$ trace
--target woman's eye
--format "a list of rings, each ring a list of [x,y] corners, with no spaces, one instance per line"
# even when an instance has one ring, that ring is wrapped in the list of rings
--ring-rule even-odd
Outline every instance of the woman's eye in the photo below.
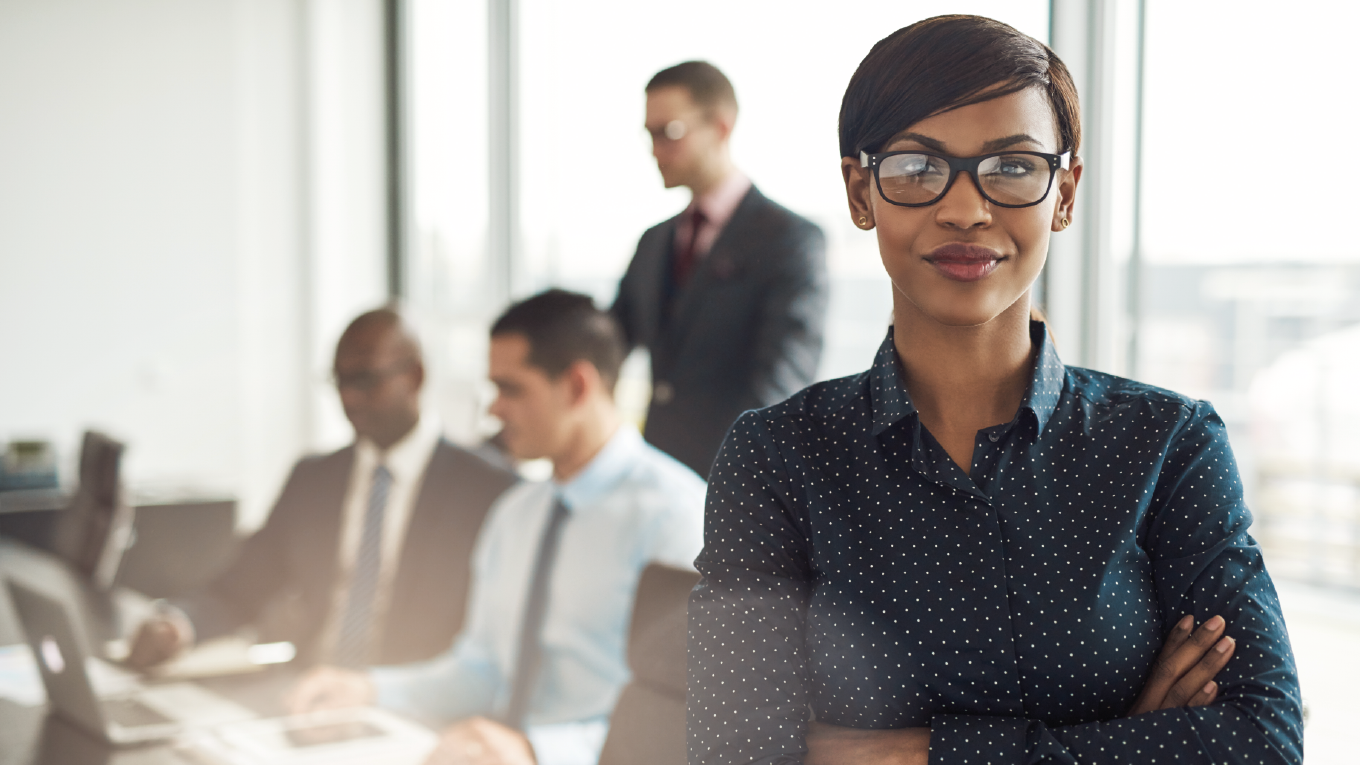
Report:
[[[899,178],[919,178],[938,174],[939,169],[925,156],[898,155],[888,162],[883,169],[883,175]]]
[[[1036,170],[1035,163],[1025,158],[1013,157],[1002,157],[997,160],[994,166],[984,172],[989,175],[995,175],[1007,178],[1020,178],[1033,174]]]

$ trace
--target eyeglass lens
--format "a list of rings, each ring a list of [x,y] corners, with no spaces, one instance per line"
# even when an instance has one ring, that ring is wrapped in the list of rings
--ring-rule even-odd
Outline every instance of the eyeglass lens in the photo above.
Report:
[[[993,202],[1004,205],[1030,205],[1041,200],[1047,192],[1051,181],[1052,169],[1043,158],[1024,154],[1004,154],[985,158],[977,167],[976,180],[984,197]],[[950,167],[945,159],[927,154],[905,153],[885,157],[877,169],[882,194],[891,201],[907,204],[925,204],[934,201],[944,193],[950,177]]]

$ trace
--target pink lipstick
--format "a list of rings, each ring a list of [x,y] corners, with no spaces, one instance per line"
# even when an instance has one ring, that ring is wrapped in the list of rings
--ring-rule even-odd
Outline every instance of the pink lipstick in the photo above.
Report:
[[[955,281],[968,282],[980,280],[990,275],[1005,257],[985,246],[961,243],[947,243],[936,248],[923,259],[930,263],[945,277]]]

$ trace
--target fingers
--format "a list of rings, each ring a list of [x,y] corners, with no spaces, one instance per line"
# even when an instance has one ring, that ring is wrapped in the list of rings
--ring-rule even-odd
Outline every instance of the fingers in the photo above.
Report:
[[[522,733],[482,717],[476,717],[461,722],[447,729],[441,737],[439,745],[426,761],[425,765],[533,765],[536,761],[531,745]]]
[[[1181,619],[1169,634],[1143,690],[1129,715],[1166,708],[1184,706],[1196,697],[1231,656],[1231,650],[1213,650],[1219,643],[1226,625],[1221,616],[1215,616],[1207,620],[1197,629],[1192,631],[1193,617],[1188,615]],[[1226,648],[1231,649],[1232,643],[1230,638]]]
[[[285,695],[284,704],[290,714],[301,714],[311,711],[314,703],[315,697],[319,695],[324,679],[318,674],[324,672],[324,668],[318,668],[308,672]]]
[[[1171,656],[1191,636],[1194,623],[1194,615],[1187,614],[1179,620],[1166,639],[1159,656]]]
[[[1218,684],[1211,680],[1199,689],[1185,706],[1192,707],[1206,706],[1214,701],[1218,694]]]
[[[1225,636],[1218,640],[1184,676],[1170,689],[1159,708],[1163,709],[1196,705],[1191,703],[1195,699],[1210,692],[1210,685],[1217,674],[1228,662],[1235,650],[1235,642],[1233,638]],[[1216,695],[1216,682],[1211,691]]]
[[[329,709],[335,709],[362,704],[367,700],[363,693],[367,686],[367,678],[354,672],[331,667],[318,667],[307,673],[285,698],[285,703],[291,714],[302,714]]]
[[[179,633],[174,624],[166,620],[153,619],[143,623],[134,637],[127,658],[127,663],[134,667],[145,668],[162,662],[174,655],[180,647]]]
[[[487,760],[488,748],[480,730],[469,720],[455,725],[448,729],[441,737],[438,745],[425,762],[425,765],[483,765]]]

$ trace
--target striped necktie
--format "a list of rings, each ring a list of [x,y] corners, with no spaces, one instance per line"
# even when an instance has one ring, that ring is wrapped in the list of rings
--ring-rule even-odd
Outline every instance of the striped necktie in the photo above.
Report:
[[[557,553],[564,523],[570,513],[558,496],[554,501],[551,515],[541,538],[522,621],[515,670],[509,703],[502,721],[510,727],[522,730],[542,666],[542,630],[548,603],[548,593],[554,561]]]
[[[393,476],[385,466],[379,465],[374,471],[367,510],[364,518],[361,537],[355,558],[344,615],[340,626],[335,655],[335,663],[343,667],[357,668],[367,665],[373,636],[373,611],[381,564],[382,537],[385,508]]]

